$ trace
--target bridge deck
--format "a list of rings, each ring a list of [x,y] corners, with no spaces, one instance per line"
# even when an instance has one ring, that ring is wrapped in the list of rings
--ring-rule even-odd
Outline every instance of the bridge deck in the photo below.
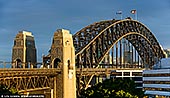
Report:
[[[118,70],[128,70],[126,71],[131,70],[133,71],[138,70],[145,70],[142,68],[85,68],[81,69],[79,67],[76,71],[77,74],[86,75],[90,75],[95,74],[93,75],[106,74],[110,74],[110,73],[115,71]]]
[[[6,68],[4,69],[0,69],[0,78],[8,77],[12,77],[25,76],[37,76],[42,75],[40,76],[52,75],[56,75],[61,72],[60,69],[33,69],[27,68],[23,69],[19,68]]]
[[[52,75],[56,75],[62,72],[61,71],[60,69],[52,69],[54,68],[46,69],[39,69],[35,68],[33,69],[27,68],[23,69],[17,68],[6,68],[4,69],[0,69],[0,78],[11,77],[26,76],[37,76],[42,75],[40,76]],[[89,75],[96,74],[94,75],[103,74],[109,74],[114,71],[117,70],[143,70],[143,68],[138,69],[140,68],[84,68],[80,69],[82,68],[77,68],[76,70],[76,74],[78,75],[82,74],[80,75]]]

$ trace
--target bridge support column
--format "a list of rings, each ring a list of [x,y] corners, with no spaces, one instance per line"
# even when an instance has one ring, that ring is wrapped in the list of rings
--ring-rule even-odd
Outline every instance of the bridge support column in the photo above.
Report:
[[[56,94],[57,95],[57,93],[55,92],[57,92],[56,88],[57,89],[56,85],[57,87],[57,82],[55,81],[57,81],[55,76],[54,78],[54,89],[52,90],[53,92],[54,93],[50,96],[53,96],[53,98],[57,98]]]
[[[56,87],[58,89],[54,89],[54,98],[55,98],[56,95],[56,98],[76,98],[76,79],[75,62],[75,49],[74,49],[72,36],[69,32],[68,30],[60,29],[54,33],[54,35],[53,42],[51,50],[51,55],[54,56],[54,55],[56,56],[51,58],[56,59],[60,59],[61,62],[57,65],[59,69],[60,67],[61,69],[61,74],[57,76],[57,80]],[[52,54],[52,53],[56,53],[57,54]],[[52,61],[54,61],[53,59]],[[56,90],[56,94],[55,92]]]

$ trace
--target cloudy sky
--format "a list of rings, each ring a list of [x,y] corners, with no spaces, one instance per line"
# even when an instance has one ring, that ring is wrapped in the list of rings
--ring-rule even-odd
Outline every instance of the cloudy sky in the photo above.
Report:
[[[133,9],[136,9],[137,11],[138,20],[147,26],[151,30],[158,40],[163,47],[164,48],[170,48],[170,0],[0,0],[0,61],[11,61],[11,57],[13,44],[13,41],[17,33],[22,30],[27,30],[32,32],[35,38],[38,55],[38,61],[42,61],[41,57],[43,54],[47,55],[50,47],[53,34],[56,30],[62,28],[70,30],[73,35],[82,28],[88,25],[98,21],[105,20],[109,20],[115,18],[120,19],[120,17],[115,13],[120,10],[123,12],[123,18],[126,18],[128,16],[135,17],[129,12]]]

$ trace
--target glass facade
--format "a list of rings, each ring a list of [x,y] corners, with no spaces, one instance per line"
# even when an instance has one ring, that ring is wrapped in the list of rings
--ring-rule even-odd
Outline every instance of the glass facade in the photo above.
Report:
[[[161,62],[157,63],[159,64],[154,65],[154,69],[150,70],[144,70],[143,73],[143,90],[144,90],[146,95],[153,97],[153,96],[155,97],[159,97],[170,98],[170,63],[169,65],[170,61],[170,58],[166,59],[162,59]]]

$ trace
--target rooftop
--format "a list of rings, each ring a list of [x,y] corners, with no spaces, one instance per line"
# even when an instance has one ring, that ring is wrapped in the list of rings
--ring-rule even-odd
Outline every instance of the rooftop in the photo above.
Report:
[[[19,32],[27,36],[33,36],[31,32],[29,31],[21,31]]]
[[[160,59],[162,60],[160,61],[156,64],[154,65],[154,69],[170,69],[170,58],[162,58],[164,59]]]

